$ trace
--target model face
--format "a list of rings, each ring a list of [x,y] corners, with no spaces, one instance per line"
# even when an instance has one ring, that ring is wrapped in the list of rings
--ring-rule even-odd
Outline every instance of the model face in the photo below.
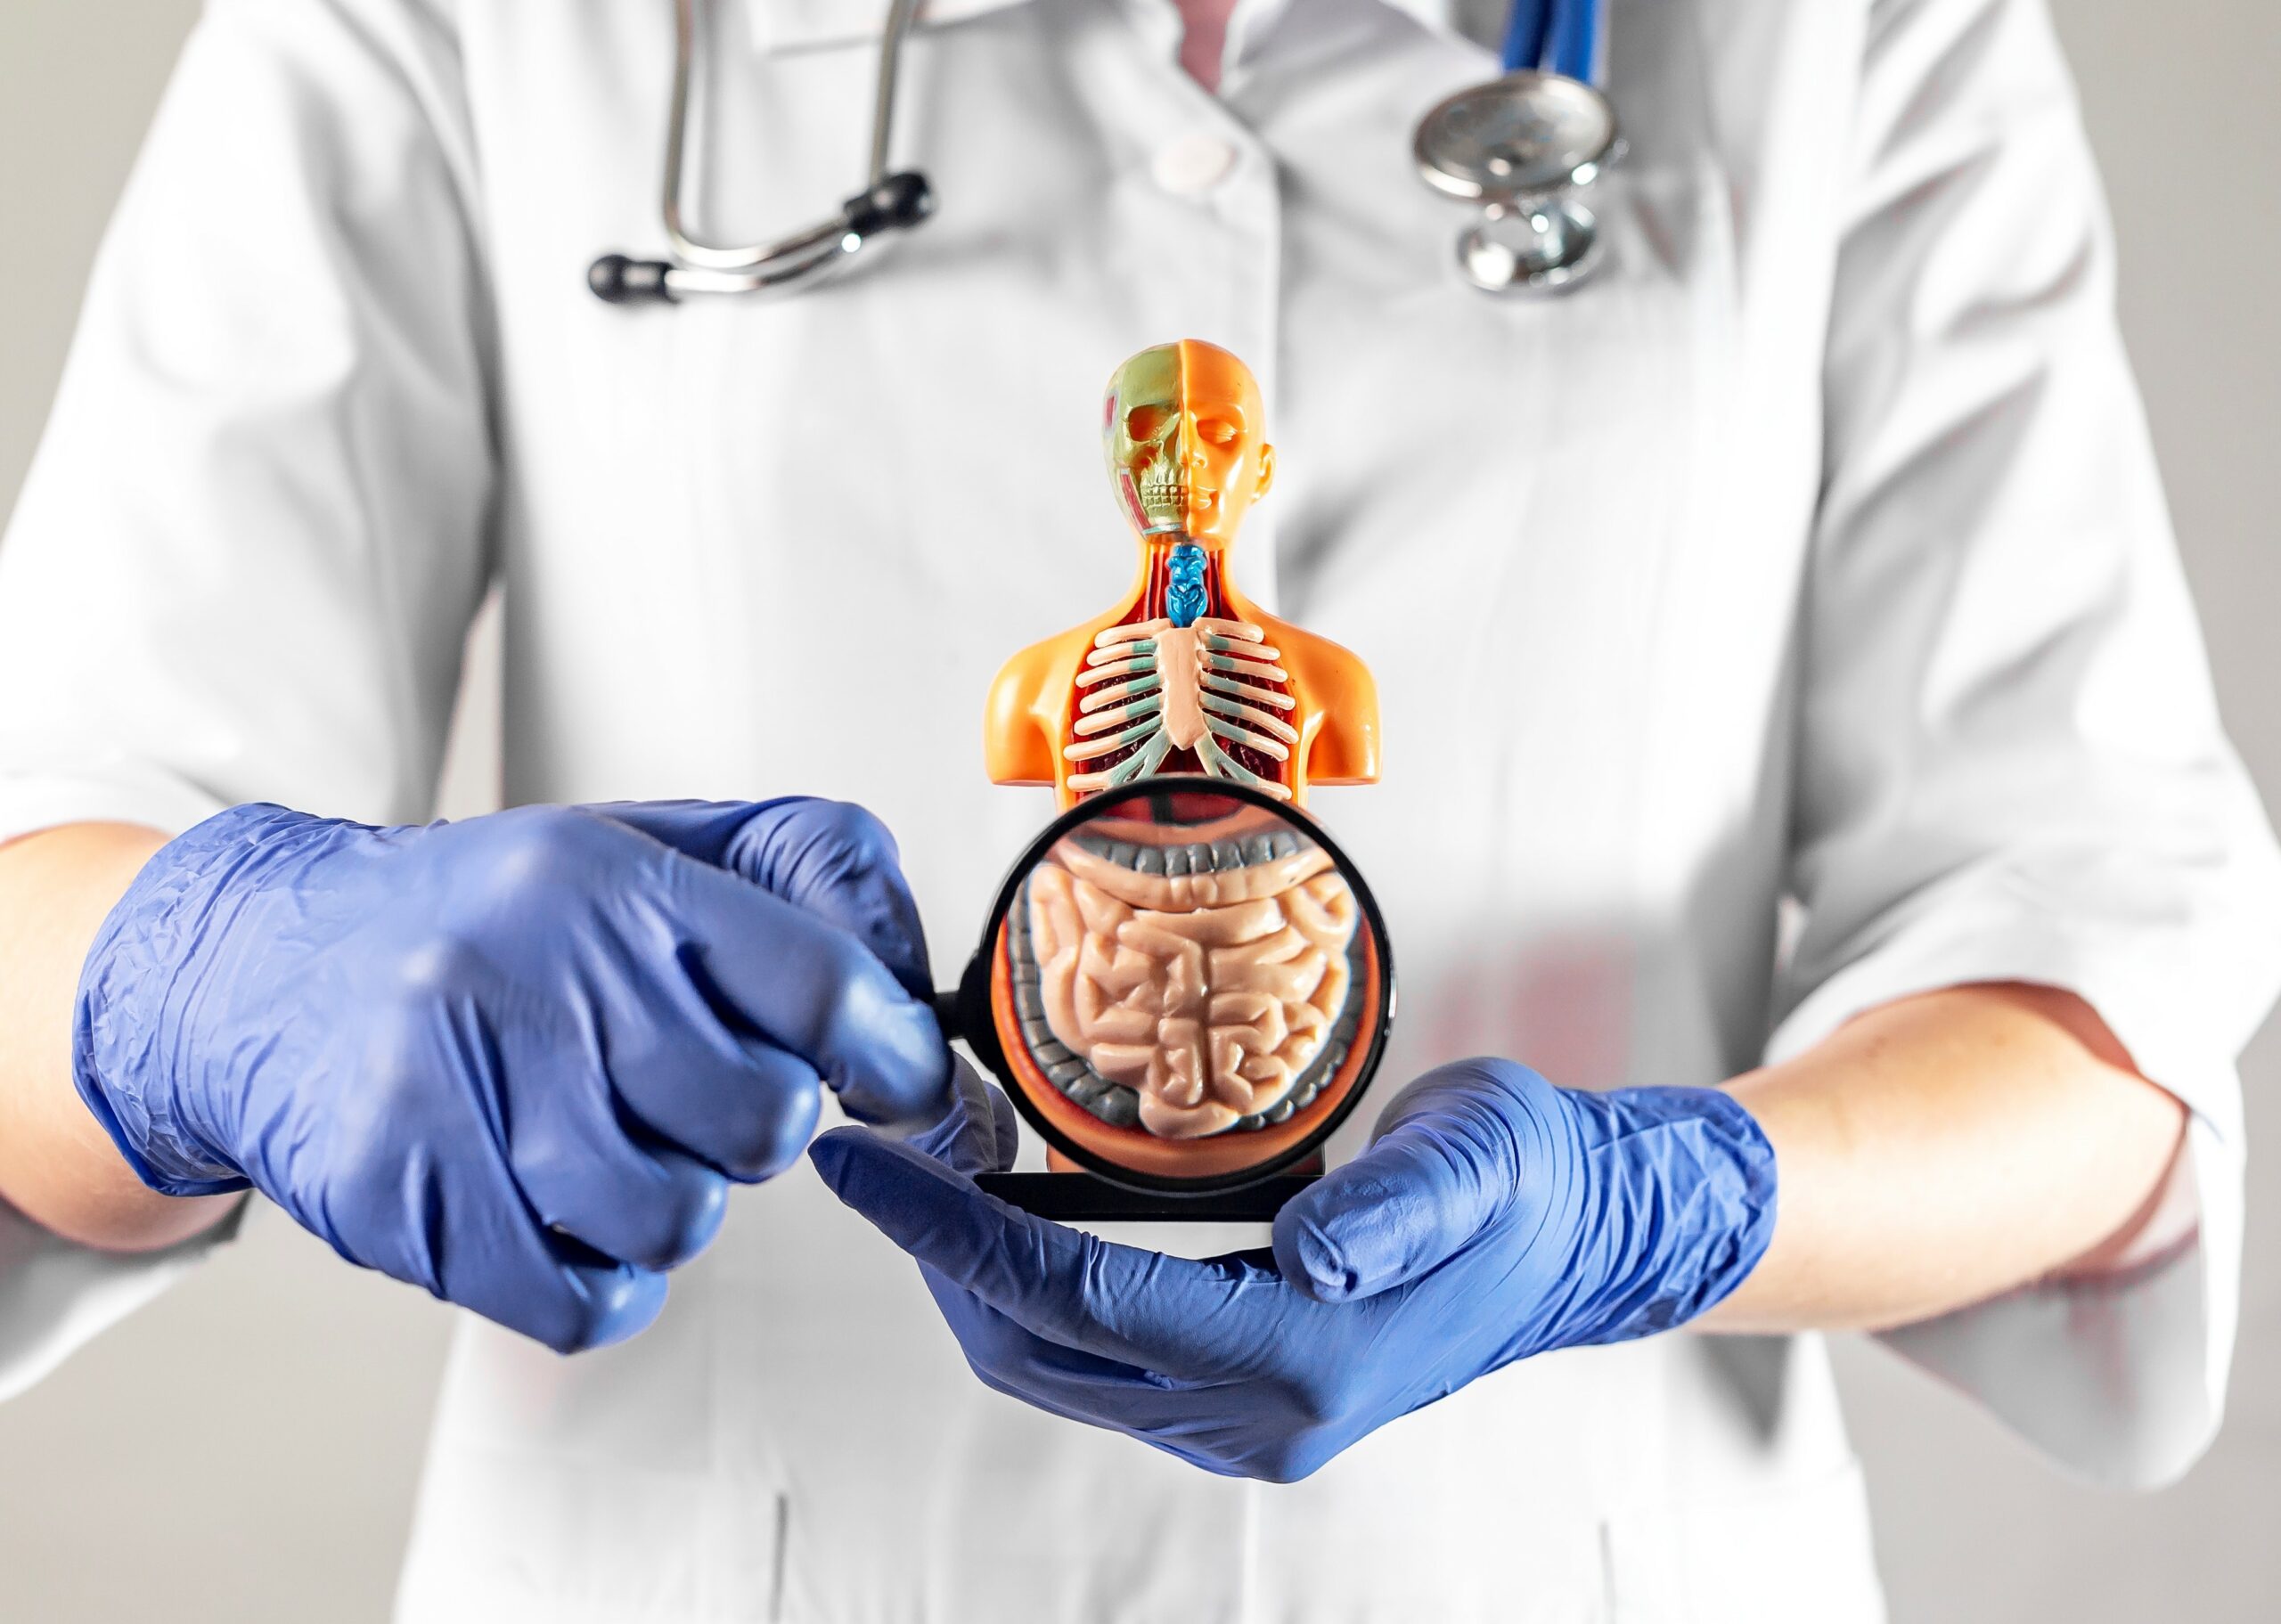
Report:
[[[1230,543],[1248,508],[1272,484],[1273,452],[1263,437],[1263,411],[1256,382],[1240,360],[1215,346],[1188,340],[1146,349],[1127,361],[1112,378],[1105,404],[1104,444],[1123,509],[1142,536],[1181,535],[1212,551]]]
[[[1211,551],[1229,545],[1252,504],[1271,487],[1273,471],[1273,449],[1265,440],[1263,408],[1256,381],[1244,363],[1224,349],[1192,339],[1182,343],[1183,452],[1189,471],[1185,530],[1190,539]]]
[[[1184,524],[1189,489],[1181,451],[1181,373],[1178,346],[1157,346],[1140,353],[1124,363],[1111,380],[1105,407],[1105,436],[1109,463],[1126,516],[1144,535],[1176,534]]]

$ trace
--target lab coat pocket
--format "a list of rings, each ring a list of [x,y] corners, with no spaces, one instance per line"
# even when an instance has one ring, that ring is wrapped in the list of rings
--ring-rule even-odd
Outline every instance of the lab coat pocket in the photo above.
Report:
[[[1272,1624],[1608,1624],[1612,1618],[1600,1529],[1589,1516],[1516,1516],[1511,1500],[1476,1481],[1474,1493],[1385,1494],[1372,1515],[1327,1527],[1310,1515],[1306,1498],[1263,1489],[1255,1606],[1244,1616]]]
[[[432,1465],[417,1533],[397,1600],[397,1624],[758,1624],[781,1617],[789,1498],[776,1485],[764,1481],[570,1460],[544,1452],[468,1449],[438,1455]]]
[[[764,1624],[781,1607],[790,1486],[779,1459],[724,1452],[715,1352],[721,1281],[716,1261],[709,1256],[679,1273],[666,1312],[648,1332],[625,1343],[567,1359],[483,1321],[465,1320],[454,1351],[397,1602],[398,1624],[707,1624],[731,1620]]]
[[[1258,1624],[1607,1624],[1610,1587],[1603,1530],[1609,1488],[1597,1462],[1639,1460],[1651,1449],[1658,1424],[1656,1351],[1646,1345],[1525,1361],[1378,1430],[1302,1483],[1257,1489],[1254,1606],[1244,1616]]]
[[[1874,1563],[1864,1479],[1859,1464],[1849,1459],[1835,1469],[1773,1493],[1688,1506],[1670,1515],[1609,1523],[1615,1624],[1682,1620],[1692,1624],[1881,1624],[1886,1615]],[[1653,1586],[1635,1582],[1655,1570]]]

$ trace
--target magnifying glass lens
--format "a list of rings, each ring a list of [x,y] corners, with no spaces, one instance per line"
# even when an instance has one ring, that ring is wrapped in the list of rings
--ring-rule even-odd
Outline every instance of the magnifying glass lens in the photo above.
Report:
[[[1376,1062],[1391,1012],[1391,980],[1383,927],[1361,879],[1312,820],[1261,796],[1198,789],[1189,778],[1159,780],[1086,804],[1050,827],[1008,879],[969,980],[969,999],[986,995],[992,1064],[1026,1116],[1064,1155],[1120,1183],[1151,1191],[1222,1190],[1263,1178],[1309,1155],[1351,1109]]]

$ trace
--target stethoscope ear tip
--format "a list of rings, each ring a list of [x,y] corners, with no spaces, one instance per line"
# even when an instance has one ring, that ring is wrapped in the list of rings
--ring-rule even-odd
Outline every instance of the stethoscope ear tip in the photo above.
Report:
[[[920,224],[934,213],[935,200],[930,184],[923,174],[916,171],[902,171],[885,175],[862,193],[846,200],[845,210],[848,229],[865,239],[887,230],[906,229]]]
[[[674,295],[667,277],[671,268],[666,262],[636,260],[615,252],[598,258],[589,267],[587,278],[590,290],[599,299],[613,304],[674,301]]]

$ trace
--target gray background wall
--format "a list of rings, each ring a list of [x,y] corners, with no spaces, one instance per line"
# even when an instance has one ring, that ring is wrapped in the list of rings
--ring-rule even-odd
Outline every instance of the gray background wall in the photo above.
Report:
[[[45,1386],[0,1410],[0,1620],[383,1619],[449,1325],[448,1313],[414,1293],[346,1268],[272,1212],[192,1284],[100,1341]],[[2261,0],[2054,0],[2114,201],[2124,255],[2123,307],[2231,727],[2270,804],[2281,804],[2281,648],[2272,633],[2281,573],[2270,531],[2281,502],[2281,309],[2272,268],[2281,258],[2281,16]],[[2252,1164],[2250,1263],[2230,1421],[2213,1453],[2182,1486],[2158,1498],[2112,1498],[2057,1480],[1961,1404],[1868,1346],[1840,1350],[1860,1444],[1871,1466],[1883,1568],[1900,1620],[2264,1620],[2281,1616],[2281,1546],[2270,1522],[2281,1456],[2281,1252],[2263,1241],[2281,1196],[2271,1155]],[[195,5],[192,0],[6,0],[0,4],[0,512],[12,504],[62,361],[85,268]],[[2270,1026],[2246,1061],[2252,1133],[2269,1147],[2280,1128],[2281,1026]],[[482,804],[484,746],[496,722],[479,691],[462,716],[467,748],[446,798],[460,810]]]

